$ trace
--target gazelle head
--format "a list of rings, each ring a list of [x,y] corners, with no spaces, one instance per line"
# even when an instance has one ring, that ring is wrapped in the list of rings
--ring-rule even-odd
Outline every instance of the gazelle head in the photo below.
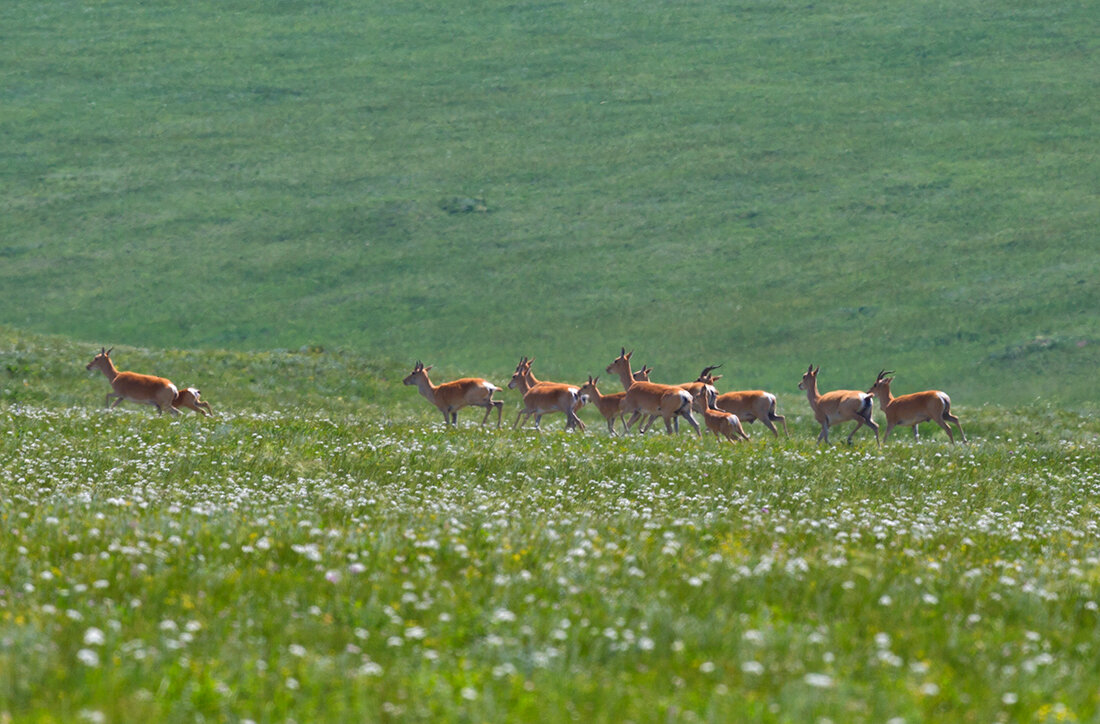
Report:
[[[597,385],[599,378],[598,376],[593,377],[589,374],[587,382],[581,386],[578,393],[580,396],[593,397],[598,393]]]
[[[709,409],[716,409],[716,401],[717,395],[713,388],[705,385],[698,388],[692,393],[693,401],[693,407],[700,412],[704,412]]]
[[[816,383],[817,375],[820,369],[820,365],[815,369],[811,363],[798,386],[798,389],[805,391],[810,389],[817,384]]]
[[[868,391],[869,394],[874,394],[880,391],[887,393],[889,393],[890,385],[894,378],[887,376],[894,374],[894,371],[888,371],[883,368],[878,375],[875,382]]]
[[[633,353],[633,349],[629,354],[622,346],[620,355],[610,364],[606,367],[606,372],[610,374],[616,374],[621,375],[630,371],[630,359]]]
[[[94,357],[93,360],[86,365],[87,370],[99,369],[104,371],[108,370],[113,366],[109,356],[113,348],[109,349],[101,347],[101,352]]]
[[[529,374],[533,359],[524,356],[517,365],[512,377],[507,386],[510,389],[518,389],[524,378]]]
[[[648,382],[653,368],[646,365],[644,365],[641,369],[633,373],[633,379],[636,381],[644,381]]]
[[[421,379],[428,380],[426,372],[433,368],[430,366],[425,367],[421,361],[417,360],[412,371],[403,381],[403,385],[418,385]]]

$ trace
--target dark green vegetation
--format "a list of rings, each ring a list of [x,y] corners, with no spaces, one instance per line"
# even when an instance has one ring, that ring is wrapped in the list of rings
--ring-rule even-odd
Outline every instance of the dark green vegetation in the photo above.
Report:
[[[1081,2],[712,2],[461,3],[213,0],[156,4],[12,0],[0,8],[0,323],[107,344],[163,348],[274,349],[321,345],[408,364],[420,357],[444,374],[502,375],[522,353],[539,356],[545,376],[578,379],[603,367],[621,344],[632,345],[663,381],[687,380],[704,364],[727,362],[728,385],[792,389],[808,361],[822,365],[822,387],[866,386],[880,367],[899,369],[898,392],[943,386],[962,404],[1045,400],[1086,408],[1100,403],[1100,387],[1080,382],[1100,364],[1097,125],[1100,108],[1097,11]]]

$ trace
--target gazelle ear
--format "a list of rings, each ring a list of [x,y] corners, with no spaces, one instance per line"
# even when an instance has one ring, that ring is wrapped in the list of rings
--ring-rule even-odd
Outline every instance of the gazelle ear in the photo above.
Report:
[[[424,372],[425,371],[426,372],[432,369],[433,366],[427,366],[422,368]]]
[[[105,356],[109,356],[113,350],[113,346],[112,348],[106,350],[104,353]]]
[[[819,372],[820,370],[820,366],[817,366],[817,368],[813,370],[813,374],[816,376]]]
[[[712,377],[712,382],[715,382],[722,378],[723,375],[717,375]]]

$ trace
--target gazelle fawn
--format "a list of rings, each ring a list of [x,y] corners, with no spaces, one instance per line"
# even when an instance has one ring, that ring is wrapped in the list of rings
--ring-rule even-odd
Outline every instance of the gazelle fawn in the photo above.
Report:
[[[789,438],[789,434],[784,416],[777,414],[777,400],[774,394],[761,390],[745,390],[743,391],[732,391],[718,395],[714,403],[715,408],[735,414],[742,423],[750,424],[757,419],[778,438],[778,432],[775,422],[781,422],[785,436]],[[704,370],[704,374],[700,375],[699,381],[713,384],[723,376],[707,374],[708,370]]]
[[[740,440],[748,440],[749,436],[745,432],[737,415],[713,407],[713,395],[707,388],[703,387],[697,389],[693,397],[693,404],[696,410],[702,413],[706,427],[720,440],[724,438],[731,443]]]
[[[195,411],[203,416],[214,413],[211,406],[200,398],[201,393],[199,389],[194,387],[189,387],[179,390],[172,404],[176,408],[187,408]]]

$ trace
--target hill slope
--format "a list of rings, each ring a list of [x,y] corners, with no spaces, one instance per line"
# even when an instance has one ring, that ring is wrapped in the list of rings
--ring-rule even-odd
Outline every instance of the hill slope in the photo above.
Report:
[[[687,379],[703,364],[725,362],[729,385],[792,389],[808,361],[823,365],[822,385],[866,387],[880,367],[897,368],[903,390],[942,386],[964,401],[1021,403],[1039,396],[1064,404],[1096,406],[1100,395],[1073,382],[1100,364],[1100,256],[1093,235],[1098,219],[1096,16],[1082,4],[849,2],[810,6],[791,3],[485,3],[440,7],[421,3],[194,2],[144,7],[109,1],[82,9],[17,0],[0,9],[5,84],[0,143],[5,192],[0,211],[0,323],[140,347],[270,349],[325,345],[392,359],[424,359],[455,371],[501,374],[523,353],[538,356],[545,375],[575,378],[601,370],[621,344],[633,346],[663,381]]]

